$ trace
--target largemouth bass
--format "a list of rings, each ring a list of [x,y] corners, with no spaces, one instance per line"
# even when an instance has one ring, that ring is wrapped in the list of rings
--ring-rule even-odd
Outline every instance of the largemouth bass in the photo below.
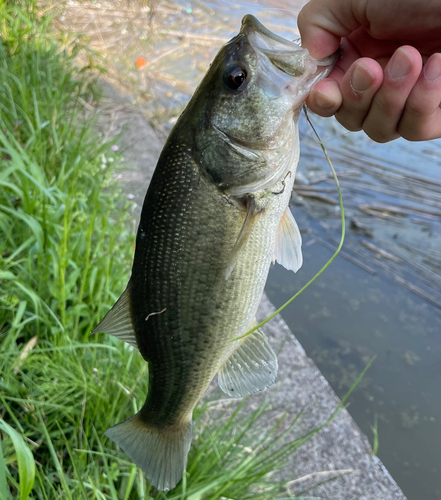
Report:
[[[145,199],[137,235],[132,275],[125,291],[94,331],[111,334],[137,347],[149,365],[149,390],[144,406],[132,418],[107,430],[105,434],[121,447],[158,490],[168,490],[175,487],[184,472],[192,437],[192,411],[216,374],[222,390],[231,397],[244,397],[264,389],[274,383],[277,373],[277,358],[263,332],[258,330],[242,340],[231,342],[255,324],[255,317],[272,260],[276,260],[290,270],[297,271],[302,264],[301,235],[289,207],[299,154],[298,117],[303,103],[312,85],[328,74],[337,57],[322,61],[313,60],[306,50],[270,32],[250,14],[243,18],[240,33],[221,49],[191,100],[173,128],[161,154]]]

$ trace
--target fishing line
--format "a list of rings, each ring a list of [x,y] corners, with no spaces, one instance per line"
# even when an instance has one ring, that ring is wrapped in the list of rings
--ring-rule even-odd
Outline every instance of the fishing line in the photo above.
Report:
[[[307,120],[321,147],[331,169],[338,191],[341,216],[342,229],[340,242],[334,254],[322,268],[316,273],[314,277],[283,305],[267,318],[256,326],[251,329],[243,335],[232,339],[231,342],[242,339],[248,336],[271,320],[290,304],[320,276],[328,267],[333,261],[339,253],[343,245],[345,237],[345,220],[344,209],[341,191],[338,178],[332,163],[328,155],[325,147],[310,119],[307,111],[306,104],[303,107]]]

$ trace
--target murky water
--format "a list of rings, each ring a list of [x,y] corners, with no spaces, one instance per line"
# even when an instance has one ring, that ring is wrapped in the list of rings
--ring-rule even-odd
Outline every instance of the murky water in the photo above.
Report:
[[[349,411],[372,442],[374,421],[378,422],[379,456],[410,500],[428,500],[441,498],[441,141],[414,144],[401,140],[385,145],[375,144],[361,133],[349,134],[332,119],[313,118],[333,160],[340,179],[346,210],[348,232],[343,252],[320,278],[282,314],[310,357],[314,360],[339,396],[343,396],[369,361],[376,355],[374,363],[351,399]],[[148,31],[142,15],[127,10],[125,18],[116,20],[102,11],[100,37],[91,38],[92,46],[100,49],[107,36],[112,39],[107,48],[115,46],[113,57],[125,78],[114,81],[131,93],[136,104],[146,103],[150,118],[167,134],[222,43],[237,33],[242,15],[249,12],[255,15],[269,28],[290,39],[298,38],[295,19],[303,0],[268,1],[240,0],[241,5],[221,0],[206,2],[180,0],[176,2],[160,2]],[[277,307],[307,282],[331,256],[340,239],[340,223],[337,193],[321,150],[303,120],[301,124],[302,152],[292,207],[303,234],[304,265],[296,275],[277,265],[271,269],[266,292]],[[146,56],[147,66],[141,72],[132,63],[137,56]],[[76,16],[77,31],[82,31],[82,18]],[[285,10],[262,9],[262,5],[280,7]]]

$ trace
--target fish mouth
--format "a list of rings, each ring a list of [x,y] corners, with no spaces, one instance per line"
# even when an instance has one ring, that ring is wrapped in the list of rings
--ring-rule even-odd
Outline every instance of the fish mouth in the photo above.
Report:
[[[264,26],[257,18],[250,14],[248,14],[243,17],[242,21],[241,32],[248,36],[252,35],[256,33],[263,38],[263,47],[267,44],[267,48],[277,50],[284,47],[298,50],[299,46],[294,42],[292,42],[274,33]]]
[[[286,75],[292,77],[292,83],[284,87],[289,91],[297,98],[295,104],[301,104],[315,83],[326,77],[331,71],[341,55],[340,50],[325,59],[317,60],[311,57],[308,50],[300,46],[296,43],[288,40],[272,32],[261,23],[254,16],[247,14],[242,21],[241,33],[245,35],[256,52],[262,54],[268,58],[272,65]]]

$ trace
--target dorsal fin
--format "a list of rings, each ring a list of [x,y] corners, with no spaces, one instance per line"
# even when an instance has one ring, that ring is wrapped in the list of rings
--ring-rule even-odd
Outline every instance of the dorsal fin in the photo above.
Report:
[[[221,368],[218,375],[218,383],[223,392],[234,398],[244,397],[263,390],[273,384],[277,376],[278,366],[277,357],[270,345],[266,336],[260,328],[241,341],[233,352]]]
[[[104,333],[112,335],[136,347],[137,347],[136,338],[131,316],[130,303],[130,282],[126,289],[114,305],[97,326],[90,334],[100,333]]]
[[[303,260],[301,247],[302,241],[300,231],[288,205],[279,224],[276,239],[274,255],[275,260],[287,269],[296,272],[302,266]]]
[[[238,237],[234,246],[226,269],[225,278],[228,279],[236,264],[238,256],[241,251],[244,247],[248,240],[251,233],[253,227],[260,213],[261,212],[257,211],[254,196],[249,196],[246,203],[247,209],[247,213],[242,227]]]

